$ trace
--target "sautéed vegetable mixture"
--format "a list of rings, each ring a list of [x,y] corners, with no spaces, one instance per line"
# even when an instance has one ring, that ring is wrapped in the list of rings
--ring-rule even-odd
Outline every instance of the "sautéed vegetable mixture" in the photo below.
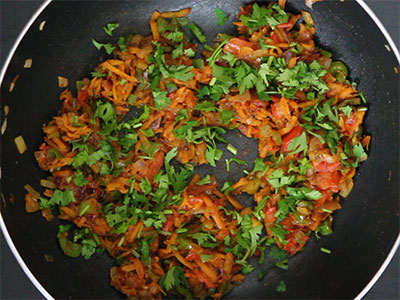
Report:
[[[345,197],[350,193],[357,165],[365,159],[370,137],[363,135],[361,127],[366,110],[364,97],[348,79],[348,69],[342,62],[333,60],[330,53],[317,47],[313,39],[315,29],[311,13],[291,14],[284,10],[285,0],[264,7],[253,3],[241,8],[236,20],[237,36],[219,33],[211,47],[199,26],[186,18],[192,9],[160,13],[155,10],[150,19],[151,36],[134,35],[119,37],[117,44],[103,44],[93,40],[94,46],[112,55],[92,72],[91,77],[78,82],[76,96],[67,89],[61,93],[62,111],[43,127],[45,138],[35,156],[40,168],[52,174],[40,182],[45,189],[42,195],[27,184],[26,207],[27,212],[41,211],[43,217],[51,221],[55,212],[65,223],[59,226],[58,241],[66,256],[90,258],[94,253],[105,251],[115,259],[116,264],[110,271],[112,285],[130,298],[158,299],[169,293],[189,298],[221,297],[243,281],[255,267],[248,259],[256,257],[261,265],[268,256],[277,267],[287,269],[287,258],[302,250],[313,233],[318,237],[332,233],[332,212],[340,208],[339,195]],[[246,171],[238,182],[217,182],[213,174],[202,177],[196,173],[195,166],[206,164],[216,167],[216,162],[224,159],[221,144],[236,157],[225,160],[227,172],[232,164],[241,164]],[[226,141],[224,134],[232,129],[258,142],[258,157],[254,162],[237,159],[238,150]],[[218,26],[224,24],[229,17],[222,9],[215,9]],[[254,206],[245,206],[240,199],[241,194],[253,195]],[[108,35],[113,35],[119,24],[108,24],[103,28]],[[281,292],[286,288],[282,281],[276,289]],[[320,248],[327,253],[331,250]]]

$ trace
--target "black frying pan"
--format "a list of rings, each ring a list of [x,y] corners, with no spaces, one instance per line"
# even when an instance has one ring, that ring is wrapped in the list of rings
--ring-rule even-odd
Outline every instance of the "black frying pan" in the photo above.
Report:
[[[118,34],[123,35],[134,32],[149,34],[148,19],[153,10],[166,11],[189,7],[193,8],[190,18],[200,25],[210,40],[220,30],[232,32],[234,27],[228,23],[221,28],[217,28],[213,15],[216,4],[234,16],[244,1],[233,0],[216,2],[212,0],[173,1],[87,2],[52,2],[37,18],[18,47],[7,69],[1,88],[2,107],[9,104],[8,128],[2,139],[2,173],[1,188],[7,199],[12,193],[16,199],[13,205],[1,206],[2,218],[15,245],[28,267],[51,296],[55,298],[124,298],[109,285],[109,269],[114,261],[105,255],[96,255],[89,261],[65,257],[59,249],[56,238],[58,219],[49,224],[37,214],[29,215],[24,212],[24,184],[29,183],[39,190],[39,180],[47,175],[38,168],[33,153],[42,140],[41,124],[48,122],[60,107],[58,97],[60,90],[57,86],[57,76],[61,75],[69,78],[72,90],[75,81],[88,75],[92,68],[107,57],[91,45],[92,38],[102,41],[109,39],[102,31],[102,25],[111,22],[120,22]],[[395,73],[393,67],[399,68],[399,63],[392,51],[388,52],[384,45],[388,43],[374,22],[356,2],[324,1],[314,5],[313,17],[317,25],[318,45],[332,52],[335,59],[343,60],[349,66],[351,79],[360,82],[359,88],[368,100],[369,109],[364,130],[373,136],[368,160],[359,168],[353,191],[342,203],[343,209],[335,213],[334,234],[319,240],[311,239],[305,250],[291,259],[289,271],[271,270],[263,281],[256,281],[257,271],[250,274],[244,283],[226,297],[231,298],[354,298],[370,280],[382,264],[395,243],[398,234],[399,210],[399,74]],[[13,140],[19,134],[23,134],[29,150],[21,156],[17,151]],[[290,11],[298,12],[306,8],[302,0],[289,0],[288,7]],[[287,290],[285,294],[275,293],[275,287],[280,280],[286,281]],[[34,58],[34,67],[29,70],[22,70],[25,58]],[[14,91],[8,92],[9,84],[16,74],[20,76]],[[333,250],[331,256],[320,252],[320,246]],[[44,253],[54,256],[54,263],[46,263]],[[38,31],[39,25],[44,19],[47,23],[43,32]],[[220,177],[225,176],[222,168],[216,171]],[[243,145],[251,149],[252,143]]]

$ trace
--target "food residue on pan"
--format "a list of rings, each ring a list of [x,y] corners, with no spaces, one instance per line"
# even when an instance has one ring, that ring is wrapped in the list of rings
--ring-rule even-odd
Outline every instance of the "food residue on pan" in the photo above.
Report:
[[[45,19],[44,21],[41,22],[39,26],[39,31],[43,31],[44,27],[46,23]]]
[[[18,150],[20,154],[23,154],[27,149],[27,147],[23,137],[21,136],[23,135],[21,135],[17,136],[14,140],[14,141]]]
[[[19,75],[16,75],[13,79],[11,83],[10,82],[9,92],[11,93],[14,89],[17,81],[19,77]]]
[[[30,69],[32,67],[33,59],[29,58],[30,59],[26,59],[24,63],[24,68],[26,69]]]
[[[54,261],[54,260],[53,256],[49,255],[50,254],[46,254],[44,255],[46,262],[53,263]]]
[[[4,135],[5,132],[7,127],[7,117],[5,117],[2,124],[1,129],[1,135]]]
[[[60,88],[64,88],[68,86],[68,79],[62,76],[58,76],[58,85]]]

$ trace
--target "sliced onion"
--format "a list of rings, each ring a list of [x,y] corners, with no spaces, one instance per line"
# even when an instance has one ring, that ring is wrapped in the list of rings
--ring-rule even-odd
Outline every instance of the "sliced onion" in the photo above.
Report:
[[[28,184],[27,183],[24,187],[24,188],[27,192],[31,194],[36,198],[38,198],[36,199],[40,198],[40,196],[39,192],[38,192],[32,187]]]
[[[12,81],[10,85],[9,90],[10,94],[14,89],[16,84],[17,79],[18,81],[19,75],[16,75]]]
[[[312,5],[317,2],[319,1],[323,1],[321,0],[305,0],[305,5],[309,7],[311,9],[312,9]]]
[[[7,118],[5,118],[2,124],[1,129],[1,134],[2,136],[5,132],[7,127]]]
[[[47,188],[54,189],[56,188],[56,184],[55,186],[54,182],[44,179],[41,179],[40,183],[41,185],[42,186]]]
[[[26,59],[24,64],[24,68],[27,69],[31,68],[33,61],[30,57],[29,59]]]
[[[45,19],[44,21],[41,22],[39,26],[39,31],[42,31],[43,30],[46,23]]]
[[[332,59],[326,56],[321,56],[318,60],[325,69],[329,69],[330,66],[332,62]]]
[[[310,25],[314,25],[314,21],[312,17],[311,13],[310,13],[306,11],[302,11],[302,16],[306,24]]]
[[[21,135],[17,137],[14,140],[15,143],[20,154],[23,154],[27,149],[26,143],[25,142],[22,136]]]
[[[68,79],[64,77],[60,76],[58,76],[58,85],[60,88],[64,88],[68,86]]]

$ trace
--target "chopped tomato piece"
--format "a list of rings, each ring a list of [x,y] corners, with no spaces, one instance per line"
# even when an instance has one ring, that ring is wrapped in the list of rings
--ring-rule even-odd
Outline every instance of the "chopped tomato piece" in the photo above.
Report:
[[[333,192],[338,192],[339,190],[339,184],[341,176],[339,171],[334,171],[336,172],[323,172],[317,173],[313,180],[316,185],[323,190],[332,189]]]
[[[78,93],[77,99],[81,102],[85,101],[87,99],[88,95],[88,93],[86,89],[82,89],[84,90],[80,90]]]
[[[271,38],[275,44],[280,44],[281,42],[281,41],[278,36],[274,31],[271,35]]]
[[[189,252],[187,256],[184,258],[188,261],[191,261],[200,259],[200,257],[197,253],[191,252]]]
[[[240,56],[241,49],[244,47],[252,48],[252,44],[249,42],[243,39],[239,38],[231,38],[228,43],[224,46],[224,50],[225,52],[229,52],[237,56]]]
[[[164,161],[164,152],[160,151],[155,154],[154,158],[150,164],[147,173],[146,177],[151,181],[152,181],[154,177],[160,170],[163,165]]]
[[[336,162],[337,163],[332,163],[330,164],[324,161],[315,166],[315,169],[319,171],[317,172],[333,172],[338,171],[338,170],[340,166],[340,161]]]
[[[168,232],[170,232],[172,229],[174,221],[174,217],[170,215],[167,218],[166,222],[165,222],[163,227],[162,230]]]
[[[286,22],[288,23],[282,23],[276,26],[279,28],[291,29],[293,26],[294,25],[290,22]]]
[[[300,239],[296,239],[296,235],[297,235],[302,232],[297,231],[299,232],[294,232],[290,233],[287,237],[287,244],[282,248],[286,251],[292,256],[298,252],[303,248],[307,241],[308,241],[309,237],[304,234],[301,234],[301,238]]]
[[[265,222],[272,223],[276,220],[276,217],[273,215],[275,214],[277,209],[275,208],[277,207],[270,207],[270,209],[269,207],[265,213]]]

